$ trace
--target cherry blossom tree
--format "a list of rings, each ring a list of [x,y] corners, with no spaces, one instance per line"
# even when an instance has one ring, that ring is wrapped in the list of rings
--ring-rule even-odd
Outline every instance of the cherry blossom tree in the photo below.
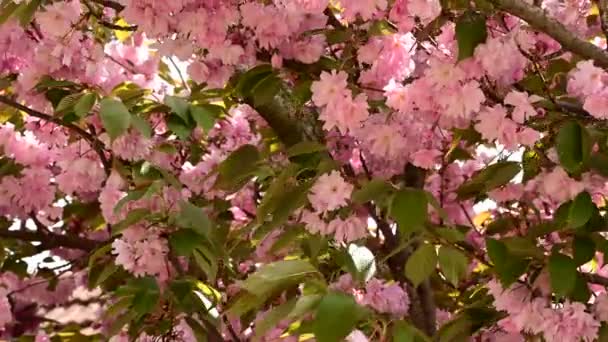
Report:
[[[1,0],[0,5],[0,339],[23,341],[561,341],[608,341],[608,267],[603,263],[608,247],[608,0]]]

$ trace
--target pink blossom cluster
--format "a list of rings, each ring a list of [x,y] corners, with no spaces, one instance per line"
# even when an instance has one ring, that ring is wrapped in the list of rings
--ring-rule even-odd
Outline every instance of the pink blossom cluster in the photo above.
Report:
[[[521,146],[533,146],[540,137],[540,133],[531,128],[521,125],[527,113],[536,113],[529,103],[525,101],[519,102],[514,102],[521,99],[517,97],[523,96],[528,97],[524,94],[518,93],[510,93],[505,100],[505,103],[515,103],[519,104],[515,108],[512,114],[512,119],[507,117],[507,110],[501,105],[496,105],[493,107],[487,107],[478,114],[478,121],[474,127],[485,139],[499,143],[509,150],[516,150]]]
[[[608,118],[608,103],[606,99],[606,94],[608,94],[608,89],[607,85],[608,79],[608,74],[602,69],[595,66],[592,61],[582,61],[577,63],[576,68],[569,73],[568,92],[584,101],[583,108],[597,119],[604,120]]]
[[[160,237],[158,231],[144,226],[138,225],[129,228],[123,232],[121,237],[112,243],[112,253],[116,255],[115,263],[122,266],[137,277],[148,275],[156,276],[161,280],[166,280],[169,276],[167,255],[169,251],[168,244],[165,238]]]
[[[325,221],[332,216],[330,213],[348,205],[354,186],[346,181],[342,177],[339,172],[334,170],[328,174],[321,175],[309,191],[308,198],[314,211],[303,210],[301,220],[305,225],[306,229],[313,234],[332,235],[336,241],[345,242],[351,242],[363,238],[367,235],[367,222],[362,218],[356,215],[352,215],[344,219],[340,217],[335,217],[328,222]]]
[[[509,316],[497,323],[505,331],[515,334],[522,332],[536,334],[542,334],[548,342],[559,341],[594,341],[597,337],[600,324],[591,313],[587,313],[585,304],[568,301],[557,307],[552,307],[547,299],[540,297],[534,297],[531,291],[526,287],[520,284],[516,284],[507,289],[503,289],[497,281],[491,281],[487,286],[495,300],[494,304],[497,310],[509,312]]]
[[[364,287],[358,287],[354,280],[350,274],[344,274],[338,278],[336,282],[330,285],[330,288],[352,294],[360,305],[368,306],[378,312],[392,315],[398,317],[402,317],[407,315],[410,302],[408,295],[398,283],[391,283],[385,282],[376,278],[373,278],[366,282]]]
[[[312,99],[316,105],[323,108],[318,119],[324,121],[323,128],[328,131],[336,127],[341,133],[345,134],[349,131],[359,128],[362,121],[366,120],[369,116],[367,98],[366,93],[361,93],[354,97],[352,91],[347,88],[347,80],[348,76],[345,72],[332,70],[332,73],[322,72],[319,81],[313,82],[311,88],[313,96]]]

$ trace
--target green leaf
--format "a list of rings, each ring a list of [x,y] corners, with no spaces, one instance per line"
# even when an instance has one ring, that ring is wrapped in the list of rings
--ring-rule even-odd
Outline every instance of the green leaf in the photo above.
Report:
[[[254,103],[256,107],[265,105],[271,102],[274,98],[281,88],[282,83],[280,79],[276,76],[274,74],[270,74],[255,86],[252,91]]]
[[[119,270],[118,266],[112,262],[110,262],[103,265],[98,269],[96,267],[92,268],[89,274],[89,281],[88,285],[90,289],[94,289],[108,279],[114,273]]]
[[[25,27],[25,26],[29,25],[42,2],[41,0],[33,0],[21,2],[21,4],[14,14],[19,18],[21,25]]]
[[[577,266],[574,260],[567,256],[556,252],[554,252],[549,259],[548,267],[549,269],[551,286],[556,295],[561,296],[567,296],[575,289],[577,274]]]
[[[451,243],[455,243],[464,241],[466,237],[464,233],[457,229],[452,227],[444,227],[436,229],[436,233],[444,239]]]
[[[98,248],[98,249],[93,252],[89,258],[88,263],[88,268],[90,268],[94,266],[96,260],[110,253],[112,249],[112,247],[111,243]]]
[[[530,258],[542,259],[544,255],[543,249],[536,244],[536,240],[516,236],[514,237],[506,237],[500,241],[507,247],[508,252],[512,255],[519,257],[525,258],[529,257]]]
[[[472,336],[473,328],[473,323],[470,317],[466,314],[463,313],[458,315],[453,319],[442,326],[437,333],[438,339],[436,339],[440,342],[455,342],[466,341]]]
[[[582,265],[588,262],[594,257],[595,253],[595,244],[592,238],[586,235],[576,235],[573,241],[573,258],[576,265]]]
[[[424,191],[416,189],[403,189],[395,194],[392,200],[390,210],[390,216],[396,221],[401,232],[406,236],[421,229],[424,225],[427,219],[428,209],[428,202],[426,194]]]
[[[271,310],[265,314],[262,320],[256,322],[256,327],[254,336],[252,341],[258,341],[272,328],[276,326],[280,322],[285,319],[293,309],[296,303],[295,298],[294,298],[280,305],[275,307]]]
[[[251,69],[246,72],[240,77],[236,86],[235,85],[235,90],[238,95],[242,97],[249,97],[251,93],[253,88],[262,80],[272,73],[274,68],[269,64],[263,64],[255,67]]]
[[[429,244],[422,244],[408,259],[405,268],[405,274],[415,287],[416,287],[435,272],[438,259],[436,251],[434,246]]]
[[[217,259],[210,250],[203,246],[198,246],[193,252],[194,259],[199,267],[203,270],[207,277],[210,282],[214,282],[217,275],[218,270],[218,266]]]
[[[131,114],[122,102],[111,98],[104,98],[100,103],[100,116],[102,123],[112,141],[127,131],[131,123]]]
[[[315,337],[318,342],[341,342],[353,330],[357,323],[363,316],[363,312],[352,297],[342,293],[330,292],[322,299],[317,310],[312,326]]]
[[[516,223],[512,216],[501,217],[496,219],[489,223],[486,229],[486,234],[490,236],[497,234],[502,234],[506,233],[510,231],[516,227]]]
[[[329,45],[332,45],[345,42],[349,40],[352,36],[352,31],[348,29],[342,28],[336,28],[338,29],[328,30],[325,32],[326,40]]]
[[[4,24],[13,14],[17,9],[20,5],[10,0],[6,0],[8,1],[3,1],[1,5],[0,6],[0,25]]]
[[[218,170],[219,173],[216,184],[221,189],[231,191],[235,191],[239,189],[251,178],[258,167],[258,162],[260,159],[260,155],[256,147],[252,145],[244,145],[231,154],[219,165]]]
[[[130,282],[128,285],[134,289],[133,308],[140,316],[142,316],[152,311],[156,306],[160,298],[160,290],[155,279],[150,277],[143,278],[138,278]]]
[[[520,165],[516,162],[509,161],[505,162],[499,162],[491,165],[480,171],[458,188],[457,192],[459,199],[468,199],[476,196],[481,193],[486,193],[489,191],[509,183],[520,171]]]
[[[306,154],[310,154],[318,152],[326,151],[326,146],[322,144],[316,142],[310,141],[304,141],[290,147],[287,151],[288,157],[292,157]]]
[[[596,171],[600,174],[605,177],[608,177],[608,155],[607,155],[603,153],[595,153],[590,157],[589,164],[590,168],[591,168],[595,171]]]
[[[300,296],[291,312],[285,318],[292,320],[297,320],[303,317],[313,310],[317,308],[323,297],[323,295],[315,294]]]
[[[485,42],[487,38],[486,19],[484,16],[479,13],[469,11],[466,12],[457,19],[455,31],[458,44],[458,59],[459,61],[467,58],[473,56],[476,47],[480,44]]]
[[[579,172],[588,161],[590,158],[592,147],[592,142],[588,131],[578,123],[574,121],[569,121],[561,127],[557,135],[555,145],[561,165],[568,171],[572,173]]]
[[[199,126],[206,132],[209,132],[214,126],[216,121],[221,115],[223,108],[220,106],[209,104],[199,104],[201,105],[191,106],[190,109],[190,114],[191,116],[197,124]]]
[[[441,246],[438,253],[438,259],[441,270],[447,280],[456,287],[460,281],[466,274],[469,262],[467,257],[461,251],[449,246]]]
[[[210,220],[202,208],[198,207],[187,201],[182,201],[180,205],[180,214],[178,218],[179,224],[183,227],[192,229],[201,235],[206,237],[210,237],[212,224]]]
[[[393,342],[431,342],[431,339],[427,336],[424,333],[408,322],[404,321],[399,321],[394,324],[392,333],[393,337]]]
[[[204,242],[202,236],[191,229],[181,229],[172,233],[169,237],[169,242],[173,253],[180,256],[187,256],[191,255],[194,250],[200,245]]]
[[[509,253],[507,246],[503,242],[495,240],[496,239],[486,238],[486,246],[489,257],[495,267],[496,272],[504,288],[508,287],[514,282],[525,272],[528,262]]]
[[[171,111],[182,119],[186,124],[190,122],[189,115],[189,108],[190,106],[187,100],[183,98],[172,96],[165,96],[164,100],[164,104],[170,107]]]
[[[388,195],[393,189],[391,185],[384,180],[380,179],[373,179],[368,182],[364,184],[361,188],[353,192],[351,198],[354,204],[363,204],[367,202],[380,200],[384,197]]]
[[[119,200],[114,208],[114,212],[115,214],[119,213],[123,206],[129,202],[132,201],[136,201],[140,199],[146,194],[147,190],[148,189],[141,189],[137,190],[129,191],[126,196],[125,196]]]
[[[178,137],[182,140],[186,140],[190,135],[194,127],[191,127],[178,116],[176,115],[169,115],[166,121],[167,126],[171,132],[173,132]]]
[[[584,226],[591,218],[593,214],[595,207],[591,197],[588,192],[581,192],[572,202],[569,207],[568,214],[568,225],[573,228],[578,228]]]
[[[82,118],[86,116],[90,113],[95,104],[97,100],[97,95],[94,93],[85,93],[78,101],[74,106],[74,112],[78,117]]]
[[[142,220],[147,217],[150,213],[149,209],[141,208],[136,209],[132,210],[127,214],[126,218],[112,226],[112,235],[117,235],[121,233],[125,229],[126,229]]]
[[[318,276],[319,274],[316,268],[306,260],[287,260],[279,261],[261,266],[257,271],[249,276],[246,280],[242,282],[241,287],[247,291],[259,297],[264,298],[278,290],[287,288],[299,284],[305,279],[312,276]]]
[[[131,118],[133,127],[135,127],[141,134],[143,136],[148,139],[152,137],[152,128],[147,120],[135,115],[134,114]]]
[[[75,104],[79,102],[83,95],[82,93],[74,93],[76,94],[71,94],[64,97],[59,102],[56,108],[55,109],[55,113],[62,115],[64,115],[74,111]]]
[[[380,36],[393,34],[397,32],[395,25],[384,19],[382,20],[378,20],[373,22],[368,30],[369,35],[372,36]]]

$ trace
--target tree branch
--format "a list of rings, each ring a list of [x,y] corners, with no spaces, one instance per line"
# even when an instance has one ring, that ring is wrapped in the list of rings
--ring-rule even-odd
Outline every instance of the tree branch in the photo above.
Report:
[[[599,285],[608,286],[608,278],[601,276],[597,274],[585,273],[583,273],[583,276],[591,283],[597,284]]]
[[[607,39],[607,44],[606,48],[608,51],[608,0],[597,0],[597,5],[599,12],[599,16],[601,28],[605,38]]]
[[[550,17],[540,8],[527,3],[523,0],[490,0],[496,7],[525,21],[532,27],[547,34],[561,44],[563,48],[572,52],[584,58],[594,60],[600,67],[608,68],[608,52],[607,52],[592,44],[579,38],[570,31],[555,19]]]
[[[122,11],[124,8],[125,7],[121,4],[117,2],[110,0],[90,0],[105,7],[111,8],[118,12]]]
[[[86,251],[90,251],[96,248],[100,242],[76,236],[61,235],[53,233],[48,233],[41,231],[13,230],[0,230],[0,238],[14,239],[29,242],[40,242],[45,249],[51,249],[61,247]]]
[[[123,26],[114,24],[104,20],[100,20],[99,23],[103,26],[113,30],[122,31],[129,31],[134,32],[132,31],[137,31],[138,27],[139,26]]]
[[[48,122],[51,122],[64,127],[76,133],[88,142],[98,155],[108,176],[111,172],[112,166],[105,154],[103,145],[101,142],[86,131],[75,124],[65,122],[60,118],[36,111],[15,101],[4,95],[0,95],[0,102],[24,112],[31,116],[39,118]]]

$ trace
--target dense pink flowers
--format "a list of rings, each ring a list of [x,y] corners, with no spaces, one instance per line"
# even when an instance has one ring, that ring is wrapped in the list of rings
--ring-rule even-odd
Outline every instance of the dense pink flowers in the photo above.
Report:
[[[332,171],[331,173],[320,176],[311,189],[308,197],[314,209],[318,212],[323,212],[335,210],[347,204],[347,200],[350,198],[353,188],[353,186],[345,181],[337,171]]]
[[[168,275],[168,268],[167,259],[168,248],[167,241],[159,236],[157,232],[152,231],[142,226],[133,226],[123,232],[122,237],[116,240],[112,243],[112,250],[116,257],[116,263],[122,266],[127,270],[137,276],[151,275],[156,276],[161,280],[167,279]]]
[[[559,203],[573,199],[577,195],[584,190],[584,185],[574,179],[570,178],[564,169],[560,167],[556,167],[550,172],[546,173],[542,180],[542,183],[540,187],[541,192],[550,198]]]

